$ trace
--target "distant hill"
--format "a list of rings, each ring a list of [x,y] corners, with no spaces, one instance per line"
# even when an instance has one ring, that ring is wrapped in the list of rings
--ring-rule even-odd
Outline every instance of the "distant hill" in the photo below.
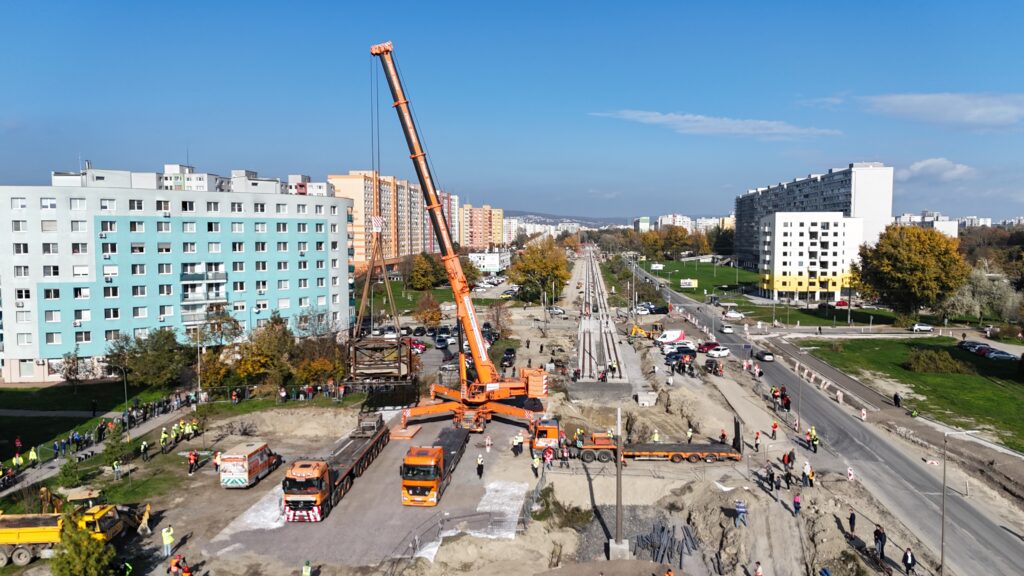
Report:
[[[626,218],[618,217],[591,217],[560,215],[549,214],[529,211],[515,210],[507,210],[503,211],[506,217],[512,217],[519,218],[525,222],[554,225],[565,222],[574,222],[589,227],[597,228],[611,224],[614,225],[621,225],[628,224],[632,221]]]

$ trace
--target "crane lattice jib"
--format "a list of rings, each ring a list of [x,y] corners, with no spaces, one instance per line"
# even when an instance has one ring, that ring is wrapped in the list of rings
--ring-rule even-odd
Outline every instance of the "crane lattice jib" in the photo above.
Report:
[[[434,231],[440,245],[442,261],[454,294],[458,318],[469,343],[479,384],[488,384],[497,380],[495,367],[488,357],[470,294],[470,289],[454,247],[430,169],[415,126],[413,118],[392,53],[394,49],[390,41],[371,47],[371,54],[380,58],[383,67],[406,140]]]

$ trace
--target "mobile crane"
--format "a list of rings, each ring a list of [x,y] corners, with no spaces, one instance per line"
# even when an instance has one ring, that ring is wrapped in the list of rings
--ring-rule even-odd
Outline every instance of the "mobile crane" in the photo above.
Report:
[[[435,235],[440,245],[441,258],[454,294],[458,320],[469,345],[474,371],[471,376],[467,373],[464,353],[460,350],[460,390],[436,384],[431,386],[431,399],[442,398],[445,402],[410,408],[403,411],[402,420],[403,429],[409,419],[452,412],[456,425],[480,432],[495,414],[534,422],[538,416],[535,411],[508,404],[507,401],[545,398],[548,392],[546,371],[539,368],[522,368],[518,378],[506,379],[499,375],[487,353],[470,294],[470,289],[454,247],[427,159],[419,137],[393,55],[393,46],[390,41],[370,47],[371,55],[380,59],[403,130]]]

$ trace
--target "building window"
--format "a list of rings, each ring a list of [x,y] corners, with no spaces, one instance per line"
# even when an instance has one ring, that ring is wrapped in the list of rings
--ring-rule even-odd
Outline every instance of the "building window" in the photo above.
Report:
[[[43,277],[55,277],[59,276],[59,266],[53,265],[43,265]]]
[[[119,298],[119,287],[113,286],[105,286],[103,290],[104,298]]]
[[[19,265],[14,267],[14,277],[19,278],[25,278],[29,276],[30,272],[28,266]]]
[[[23,255],[28,254],[29,250],[28,247],[28,243],[13,243],[13,253],[17,255],[19,254]]]
[[[116,199],[100,199],[100,211],[116,211]]]
[[[319,278],[316,278],[316,287],[321,288],[325,287],[326,281],[325,283],[325,278],[321,277],[317,277]]]
[[[30,333],[17,333],[17,345],[30,345],[33,343],[32,334]]]
[[[323,251],[325,247],[325,243],[323,241],[320,241],[316,242],[316,250],[319,251]]]
[[[58,255],[58,243],[42,243],[42,253],[45,255]]]
[[[104,318],[107,320],[116,320],[120,318],[119,308],[105,308],[104,311]]]
[[[255,213],[265,213],[266,211],[265,207],[266,208],[264,203],[254,203],[253,207]]]
[[[286,298],[280,298],[277,302],[277,307],[279,310],[290,309],[290,299]]]
[[[208,201],[206,204],[206,208],[207,212],[219,212],[219,202],[213,201]]]
[[[44,290],[44,300],[55,300],[60,298],[60,290],[56,288],[48,288]]]
[[[280,252],[287,252],[288,250],[288,243],[286,242],[277,242],[277,251]]]
[[[86,198],[70,198],[70,210],[86,210],[87,206],[86,205]]]
[[[305,223],[298,223],[297,226],[297,232],[302,233],[307,233],[308,231],[308,225]]]
[[[221,242],[208,242],[208,253],[221,253]]]
[[[145,297],[147,294],[147,287],[144,285],[136,285],[132,287],[132,297]]]
[[[169,263],[158,263],[158,274],[163,275],[168,275],[172,273],[172,265]]]
[[[308,250],[308,242],[302,241],[304,242],[299,242],[297,247],[298,247],[299,252],[304,252]]]
[[[53,345],[58,345],[62,343],[61,333],[55,332],[49,332],[45,334],[45,340],[46,344]]]
[[[174,305],[159,305],[159,316],[162,317],[170,316],[174,314]]]
[[[40,198],[40,209],[57,209],[57,202],[56,198],[49,197]]]
[[[280,290],[288,290],[290,287],[289,280],[285,279],[279,279],[277,282],[277,289]]]
[[[160,221],[156,223],[156,231],[159,233],[169,233],[171,230],[170,222],[164,221]]]
[[[183,242],[182,249],[184,253],[196,253],[196,243],[192,242]]]
[[[267,243],[265,242],[255,242],[255,251],[258,252],[266,252],[267,250]]]
[[[91,289],[87,287],[74,287],[73,290],[73,297],[76,299],[89,299],[91,295]]]
[[[172,285],[168,284],[160,284],[158,290],[159,296],[169,296],[173,294]]]
[[[104,335],[105,341],[110,342],[116,340],[120,337],[120,331],[115,329],[116,330],[105,330]]]
[[[21,220],[12,220],[12,232],[27,232],[27,221]]]
[[[131,274],[136,276],[141,275],[146,275],[146,264],[131,264]]]
[[[139,199],[129,199],[129,211],[143,211],[144,207],[143,200]]]
[[[31,323],[32,319],[32,312],[28,311],[16,311],[16,323],[22,324],[26,324]]]
[[[195,205],[194,201],[181,201],[181,211],[186,213],[190,213],[195,211]]]
[[[235,272],[244,272],[245,270],[245,262],[236,261],[232,263],[232,271]]]
[[[87,232],[87,226],[86,221],[78,220],[71,220],[71,232]]]
[[[280,271],[287,271],[288,269],[288,262],[286,261],[278,261],[277,264],[277,270]]]
[[[256,288],[257,292],[262,293],[266,292],[267,286],[267,281],[265,280],[257,280],[256,283]]]
[[[324,224],[322,223],[317,223],[315,226],[315,232],[319,234],[324,232]],[[332,224],[331,229],[332,227],[332,233],[335,233],[336,229],[336,225]]]
[[[132,254],[145,254],[145,243],[132,243],[130,249]]]
[[[280,204],[276,204],[275,210],[277,214],[287,214],[288,212],[287,208],[287,204],[283,204],[279,203]]]
[[[105,242],[101,244],[101,253],[106,256],[117,254],[117,243]]]
[[[131,221],[129,224],[129,231],[133,233],[145,233],[145,227],[144,222],[140,221]]]
[[[323,205],[315,205],[314,208],[314,213],[317,215],[322,215],[323,213]]]
[[[339,213],[338,212],[337,206],[331,206],[330,209],[330,214],[335,216]]]
[[[85,278],[89,276],[89,267],[86,265],[74,265],[72,268],[72,276],[75,278]]]
[[[254,224],[254,231],[257,233],[266,233],[267,229],[267,226],[265,222],[258,222]]]
[[[85,331],[75,331],[75,339],[76,343],[91,343],[91,332]]]
[[[287,223],[281,222],[280,222],[276,224],[276,231],[279,233],[287,233],[288,229],[288,227]]]
[[[163,212],[170,212],[170,200],[156,200],[156,210]]]
[[[57,221],[55,220],[41,220],[40,227],[42,232],[57,232],[58,228]]]
[[[321,270],[325,269],[325,261],[323,260],[317,260],[316,263],[316,269]]]
[[[11,209],[17,210],[18,209],[27,209],[27,199],[23,197],[11,197]]]
[[[245,290],[245,283],[242,281],[235,281],[232,285],[232,290],[235,292],[244,292]]]
[[[255,270],[259,272],[262,272],[267,270],[267,262],[265,261],[259,261],[255,262]]]
[[[299,300],[299,307],[302,308],[308,308],[310,305],[310,301],[309,297],[300,297]]]
[[[88,254],[88,243],[71,243],[71,252],[73,255]]]
[[[308,261],[304,260],[300,260],[298,263],[298,270],[307,270],[308,268]]]
[[[232,252],[241,253],[239,252],[244,252],[244,243],[242,242],[232,242]]]
[[[298,281],[298,288],[300,289],[304,289],[308,288],[308,279],[306,278],[300,278]]]
[[[100,231],[104,233],[113,233],[117,232],[117,223],[114,221],[101,221]]]
[[[303,204],[298,204],[296,207],[296,213],[299,214],[306,214],[307,212],[307,205]]]
[[[166,243],[160,242],[162,243],[158,243],[157,250],[157,254],[167,254],[171,253],[171,243]]]
[[[231,202],[230,209],[231,213],[243,213],[243,204],[240,202]]]
[[[220,233],[220,222],[207,222],[207,233]]]
[[[232,233],[244,233],[244,224],[240,222],[231,222],[231,229]]]
[[[182,222],[182,233],[194,233],[196,230],[196,222]]]
[[[148,308],[143,306],[133,307],[133,318],[139,319],[148,317]]]

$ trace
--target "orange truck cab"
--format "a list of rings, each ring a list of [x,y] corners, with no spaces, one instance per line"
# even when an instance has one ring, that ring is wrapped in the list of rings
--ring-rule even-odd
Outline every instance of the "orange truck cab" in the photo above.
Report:
[[[403,461],[400,471],[402,480],[401,493],[403,506],[437,506],[446,487],[450,484],[453,473],[465,450],[470,432],[464,428],[446,428],[441,431],[431,447],[410,447]]]
[[[557,451],[559,447],[561,432],[558,420],[554,419],[543,419],[534,423],[532,427],[531,449],[542,452],[549,447]]]

